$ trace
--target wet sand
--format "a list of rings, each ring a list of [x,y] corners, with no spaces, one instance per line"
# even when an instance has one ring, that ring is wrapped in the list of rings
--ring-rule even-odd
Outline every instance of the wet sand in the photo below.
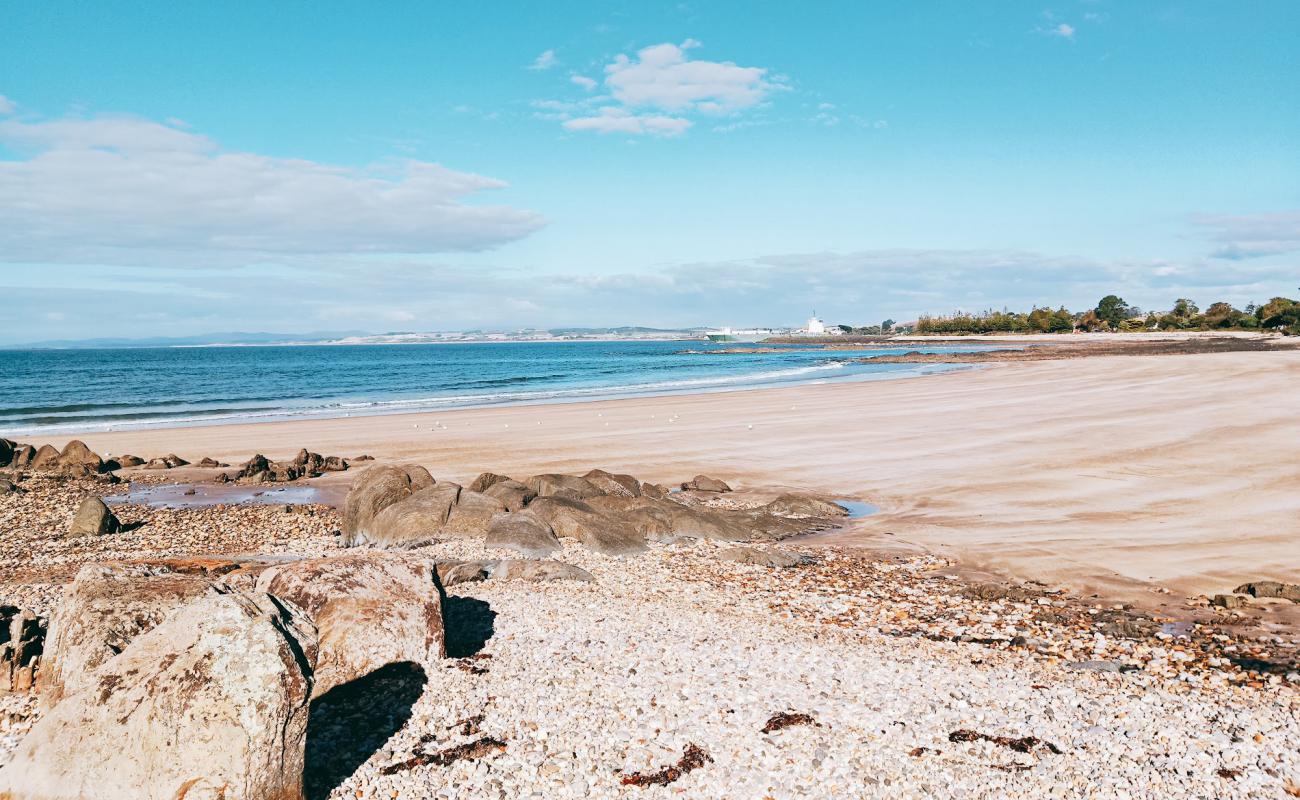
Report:
[[[96,451],[151,456],[173,451],[193,461],[207,455],[236,464],[256,452],[283,459],[302,447],[324,452],[420,462],[438,476],[466,482],[484,468],[517,475],[604,467],[663,482],[681,481],[702,470],[743,486],[813,489],[872,502],[881,511],[856,523],[836,541],[931,549],[969,566],[1118,597],[1150,597],[1154,583],[1178,594],[1213,593],[1252,579],[1294,580],[1300,572],[1300,477],[1294,454],[1300,435],[1294,387],[1300,386],[1300,351],[1146,356],[1100,356],[1077,360],[990,364],[970,371],[894,381],[816,385],[714,394],[402,415],[90,434],[79,436]]]

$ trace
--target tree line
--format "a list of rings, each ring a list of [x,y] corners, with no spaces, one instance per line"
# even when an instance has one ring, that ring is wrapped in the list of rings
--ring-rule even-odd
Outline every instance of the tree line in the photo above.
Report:
[[[1212,330],[1277,331],[1290,335],[1300,335],[1300,302],[1284,297],[1275,297],[1262,305],[1250,304],[1241,310],[1226,302],[1215,302],[1203,311],[1191,299],[1179,298],[1167,312],[1145,311],[1129,304],[1114,294],[1102,298],[1094,308],[1073,312],[1065,308],[1036,307],[1027,312],[989,310],[981,313],[956,312],[946,316],[922,316],[917,321],[914,332],[940,334],[1097,332],[1101,331],[1126,332],[1157,330],[1207,331]]]

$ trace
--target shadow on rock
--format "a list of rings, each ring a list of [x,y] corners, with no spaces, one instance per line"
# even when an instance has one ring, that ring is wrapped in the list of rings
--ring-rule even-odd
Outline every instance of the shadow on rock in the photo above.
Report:
[[[413,706],[422,694],[427,678],[423,669],[412,661],[388,665],[354,681],[336,687],[312,702],[307,730],[304,775],[304,792],[306,800],[323,800],[349,777],[410,719]]]
[[[494,621],[496,614],[487,602],[472,597],[446,596],[443,606],[446,654],[448,658],[465,658],[480,652],[494,633]]]

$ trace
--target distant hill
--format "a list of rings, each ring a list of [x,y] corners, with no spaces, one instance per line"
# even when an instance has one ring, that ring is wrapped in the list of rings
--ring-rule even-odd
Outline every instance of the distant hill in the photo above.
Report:
[[[320,342],[352,336],[367,335],[363,332],[354,331],[336,332],[313,332],[298,334],[259,332],[219,332],[183,337],[160,337],[128,338],[118,337],[83,339],[49,340],[16,345],[0,346],[0,349],[96,349],[193,346],[225,344],[262,344]]]

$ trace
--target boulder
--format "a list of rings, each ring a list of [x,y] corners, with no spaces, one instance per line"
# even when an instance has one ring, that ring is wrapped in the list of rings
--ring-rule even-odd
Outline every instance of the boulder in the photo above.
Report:
[[[0,773],[0,797],[12,800],[57,800],[79,798],[102,800],[217,800],[284,800],[301,797],[311,681],[309,667],[316,649],[313,625],[292,607],[269,596],[230,592],[199,597],[174,610],[162,623],[138,637],[86,679],[88,686],[66,697],[38,720]]]
[[[641,486],[638,480],[631,475],[610,473],[599,469],[593,469],[583,476],[587,481],[607,495],[634,497],[641,496]]]
[[[11,606],[0,606],[0,692],[25,692],[31,689],[39,672],[47,630],[45,620],[30,611]]]
[[[694,538],[729,541],[742,541],[752,538],[754,531],[753,526],[746,523],[743,518],[733,514],[689,507],[669,501],[663,507],[669,511],[672,521],[672,531],[674,535]]]
[[[364,454],[362,455],[356,456],[348,460],[351,462],[366,462],[375,461],[374,457],[369,455]]]
[[[0,468],[8,467],[13,459],[13,455],[20,445],[17,442],[0,437]]]
[[[148,470],[165,470],[188,465],[189,462],[172,453],[166,454],[168,455],[153,458],[144,464],[142,468]]]
[[[304,448],[299,451],[292,463],[297,468],[299,475],[308,475],[320,473],[324,464],[325,459],[319,454],[310,452]]]
[[[646,496],[630,497],[610,495],[590,498],[586,501],[593,509],[618,518],[624,523],[632,526],[645,538],[652,541],[664,541],[673,537],[672,511],[667,505],[670,501],[657,500]]]
[[[1300,584],[1292,584],[1273,581],[1257,581],[1244,584],[1234,589],[1234,594],[1246,594],[1258,598],[1281,598],[1300,603]]]
[[[31,465],[35,458],[36,450],[32,445],[27,444],[17,446],[9,463],[10,467],[17,470],[21,470],[30,469]]]
[[[443,531],[451,511],[462,491],[459,485],[448,482],[442,482],[415,492],[397,502],[383,508],[370,522],[363,531],[359,531],[352,540],[353,544],[366,543],[381,547],[400,546],[432,541]]]
[[[642,496],[649,497],[655,499],[662,499],[667,497],[670,493],[668,488],[660,484],[647,483],[643,482],[640,488]]]
[[[585,479],[580,477],[560,474],[541,474],[530,478],[524,483],[539,497],[557,496],[570,499],[579,500],[603,494],[601,490]]]
[[[60,455],[59,451],[51,445],[46,444],[37,449],[27,467],[29,469],[35,471],[49,470],[57,467]]]
[[[21,489],[17,484],[10,480],[5,478],[0,478],[0,496],[8,494],[14,494],[21,493]]]
[[[68,535],[72,536],[109,534],[118,532],[121,528],[121,523],[99,497],[87,497],[82,501],[74,515],[68,530]]]
[[[445,535],[468,537],[482,537],[486,535],[491,521],[495,516],[507,512],[507,507],[501,500],[486,494],[465,490],[461,490],[455,504],[451,508],[441,532]]]
[[[417,663],[430,674],[445,653],[442,611],[431,561],[408,554],[370,551],[304,560],[265,569],[258,578],[257,589],[294,604],[304,610],[318,631],[318,648],[311,693],[314,698],[390,664],[405,662]]]
[[[327,456],[324,460],[320,467],[320,471],[325,472],[345,471],[349,468],[346,460],[339,456]]]
[[[128,468],[141,466],[145,463],[145,459],[129,454],[116,457],[114,460],[118,463],[120,468]]]
[[[1215,594],[1211,600],[1211,605],[1227,609],[1235,609],[1247,606],[1246,598],[1241,595],[1235,594]]]
[[[492,497],[504,504],[508,511],[517,511],[522,509],[537,495],[523,483],[509,479],[492,483],[483,493]]]
[[[467,487],[470,491],[482,493],[486,492],[491,486],[504,481],[512,481],[509,477],[490,472],[483,472],[476,477]]]
[[[104,461],[79,440],[73,440],[67,443],[59,455],[58,463],[60,468],[76,474],[95,474],[104,470]]]
[[[762,508],[769,513],[780,516],[796,518],[808,518],[831,519],[848,516],[847,510],[835,503],[810,495],[791,493],[781,495]]]
[[[633,525],[618,515],[604,514],[585,503],[556,496],[536,498],[526,509],[547,522],[558,537],[567,537],[576,539],[589,549],[608,555],[623,555],[643,551],[646,547],[646,536]]]
[[[509,549],[531,557],[540,557],[548,555],[561,549],[560,545],[555,533],[549,524],[530,509],[498,515],[491,521],[485,541],[486,546]]]
[[[682,490],[690,490],[720,493],[732,491],[731,487],[723,481],[704,475],[696,475],[691,481],[681,484]]]
[[[370,524],[376,515],[385,508],[404,499],[420,489],[434,485],[434,479],[421,467],[408,464],[404,467],[394,466],[376,466],[366,469],[353,483],[345,499],[343,513],[343,532],[346,541],[353,544],[365,541],[370,532]]]
[[[211,581],[202,575],[181,573],[162,563],[99,563],[83,565],[53,612],[45,644],[44,665],[39,674],[38,687],[43,703],[48,707],[57,704],[63,696],[86,688],[97,668],[122,651],[136,638],[157,626],[173,610],[194,598],[217,593]]]
[[[271,466],[269,460],[261,454],[255,454],[242,465],[237,477],[242,478],[248,478],[261,473],[267,472]]]
[[[205,457],[197,463],[197,466],[205,468],[222,468],[230,466],[229,464],[223,463],[209,457]]]
[[[490,570],[490,580],[497,581],[547,582],[558,580],[575,580],[589,583],[595,579],[590,572],[574,565],[554,560],[536,560],[504,559],[494,563]]]
[[[796,566],[803,560],[796,554],[776,549],[761,550],[753,547],[737,546],[718,551],[717,557],[722,560],[743,564],[779,568],[786,568]]]

